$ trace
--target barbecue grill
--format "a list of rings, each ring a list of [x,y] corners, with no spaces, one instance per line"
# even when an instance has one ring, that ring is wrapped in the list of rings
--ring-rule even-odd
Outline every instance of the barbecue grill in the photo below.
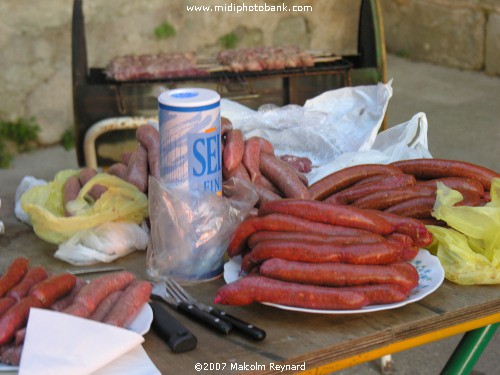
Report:
[[[80,166],[96,167],[101,166],[106,167],[119,160],[119,156],[124,152],[133,150],[135,129],[149,119],[154,119],[157,114],[157,96],[159,87],[171,88],[190,86],[207,87],[218,91],[222,97],[237,101],[251,108],[257,108],[263,104],[272,103],[280,106],[288,104],[302,104],[308,99],[328,90],[352,85],[373,84],[386,81],[385,70],[385,45],[383,36],[379,0],[362,0],[359,9],[358,40],[357,53],[353,55],[336,57],[309,67],[274,70],[240,72],[224,71],[215,71],[208,74],[156,79],[152,78],[121,81],[110,79],[106,74],[105,68],[88,67],[84,17],[82,0],[74,0],[72,26],[72,48],[73,104],[77,159]]]

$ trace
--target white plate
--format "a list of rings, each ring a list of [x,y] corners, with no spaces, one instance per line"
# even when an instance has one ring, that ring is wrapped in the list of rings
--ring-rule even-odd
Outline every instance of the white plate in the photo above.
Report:
[[[153,319],[153,312],[149,304],[147,302],[142,308],[136,317],[132,322],[127,328],[130,330],[142,335],[146,334],[149,330]],[[0,372],[4,372],[11,371],[15,372],[20,368],[16,366],[11,366],[0,363]]]
[[[418,285],[410,294],[407,299],[401,302],[390,304],[373,305],[364,307],[356,310],[319,310],[293,307],[270,303],[263,303],[263,304],[287,310],[311,313],[328,314],[348,314],[363,313],[391,309],[403,306],[410,303],[415,302],[434,292],[442,283],[444,279],[444,271],[437,257],[433,256],[426,249],[420,249],[418,254],[410,263],[415,266],[419,274],[419,281]],[[236,257],[227,262],[224,267],[224,278],[227,284],[235,281],[240,277],[241,261],[241,257]]]

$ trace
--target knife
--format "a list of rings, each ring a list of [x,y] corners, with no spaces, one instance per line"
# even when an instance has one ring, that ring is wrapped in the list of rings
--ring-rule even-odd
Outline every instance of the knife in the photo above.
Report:
[[[229,333],[233,327],[230,323],[221,319],[220,318],[209,313],[188,302],[183,301],[168,293],[167,292],[165,283],[159,282],[153,286],[152,293],[152,297],[155,296],[161,298],[169,305],[185,315],[198,321],[225,334],[229,334]]]
[[[180,322],[173,316],[157,301],[152,301],[148,304],[151,306],[153,313],[153,318],[152,327],[160,337],[164,340],[174,353],[180,353],[192,350],[197,346],[197,338]]]

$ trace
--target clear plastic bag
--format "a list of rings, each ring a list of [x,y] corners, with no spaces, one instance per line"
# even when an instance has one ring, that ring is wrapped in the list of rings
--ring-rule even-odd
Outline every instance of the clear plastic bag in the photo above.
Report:
[[[243,181],[235,179],[230,179],[223,184],[224,196],[220,197],[212,193],[171,188],[167,187],[154,177],[149,178],[149,210],[151,226],[150,241],[148,245],[146,262],[148,274],[154,279],[162,279],[169,277],[185,282],[195,282],[212,279],[222,274],[225,253],[232,235],[236,228],[245,218],[257,202],[258,196],[251,186]]]

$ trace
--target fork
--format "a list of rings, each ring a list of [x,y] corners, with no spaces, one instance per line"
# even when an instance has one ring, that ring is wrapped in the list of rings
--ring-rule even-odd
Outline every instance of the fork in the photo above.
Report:
[[[233,327],[231,324],[201,309],[196,305],[186,301],[174,290],[165,282],[159,282],[153,286],[152,294],[163,299],[163,300],[183,314],[200,322],[225,334],[229,333]]]
[[[226,312],[205,304],[199,301],[192,296],[182,287],[172,279],[167,279],[165,283],[166,285],[166,290],[177,298],[188,304],[195,306],[201,310],[210,314],[222,320],[231,324],[235,328],[255,340],[263,340],[266,336],[266,332],[260,328],[255,326],[252,324],[235,317],[227,313]]]

